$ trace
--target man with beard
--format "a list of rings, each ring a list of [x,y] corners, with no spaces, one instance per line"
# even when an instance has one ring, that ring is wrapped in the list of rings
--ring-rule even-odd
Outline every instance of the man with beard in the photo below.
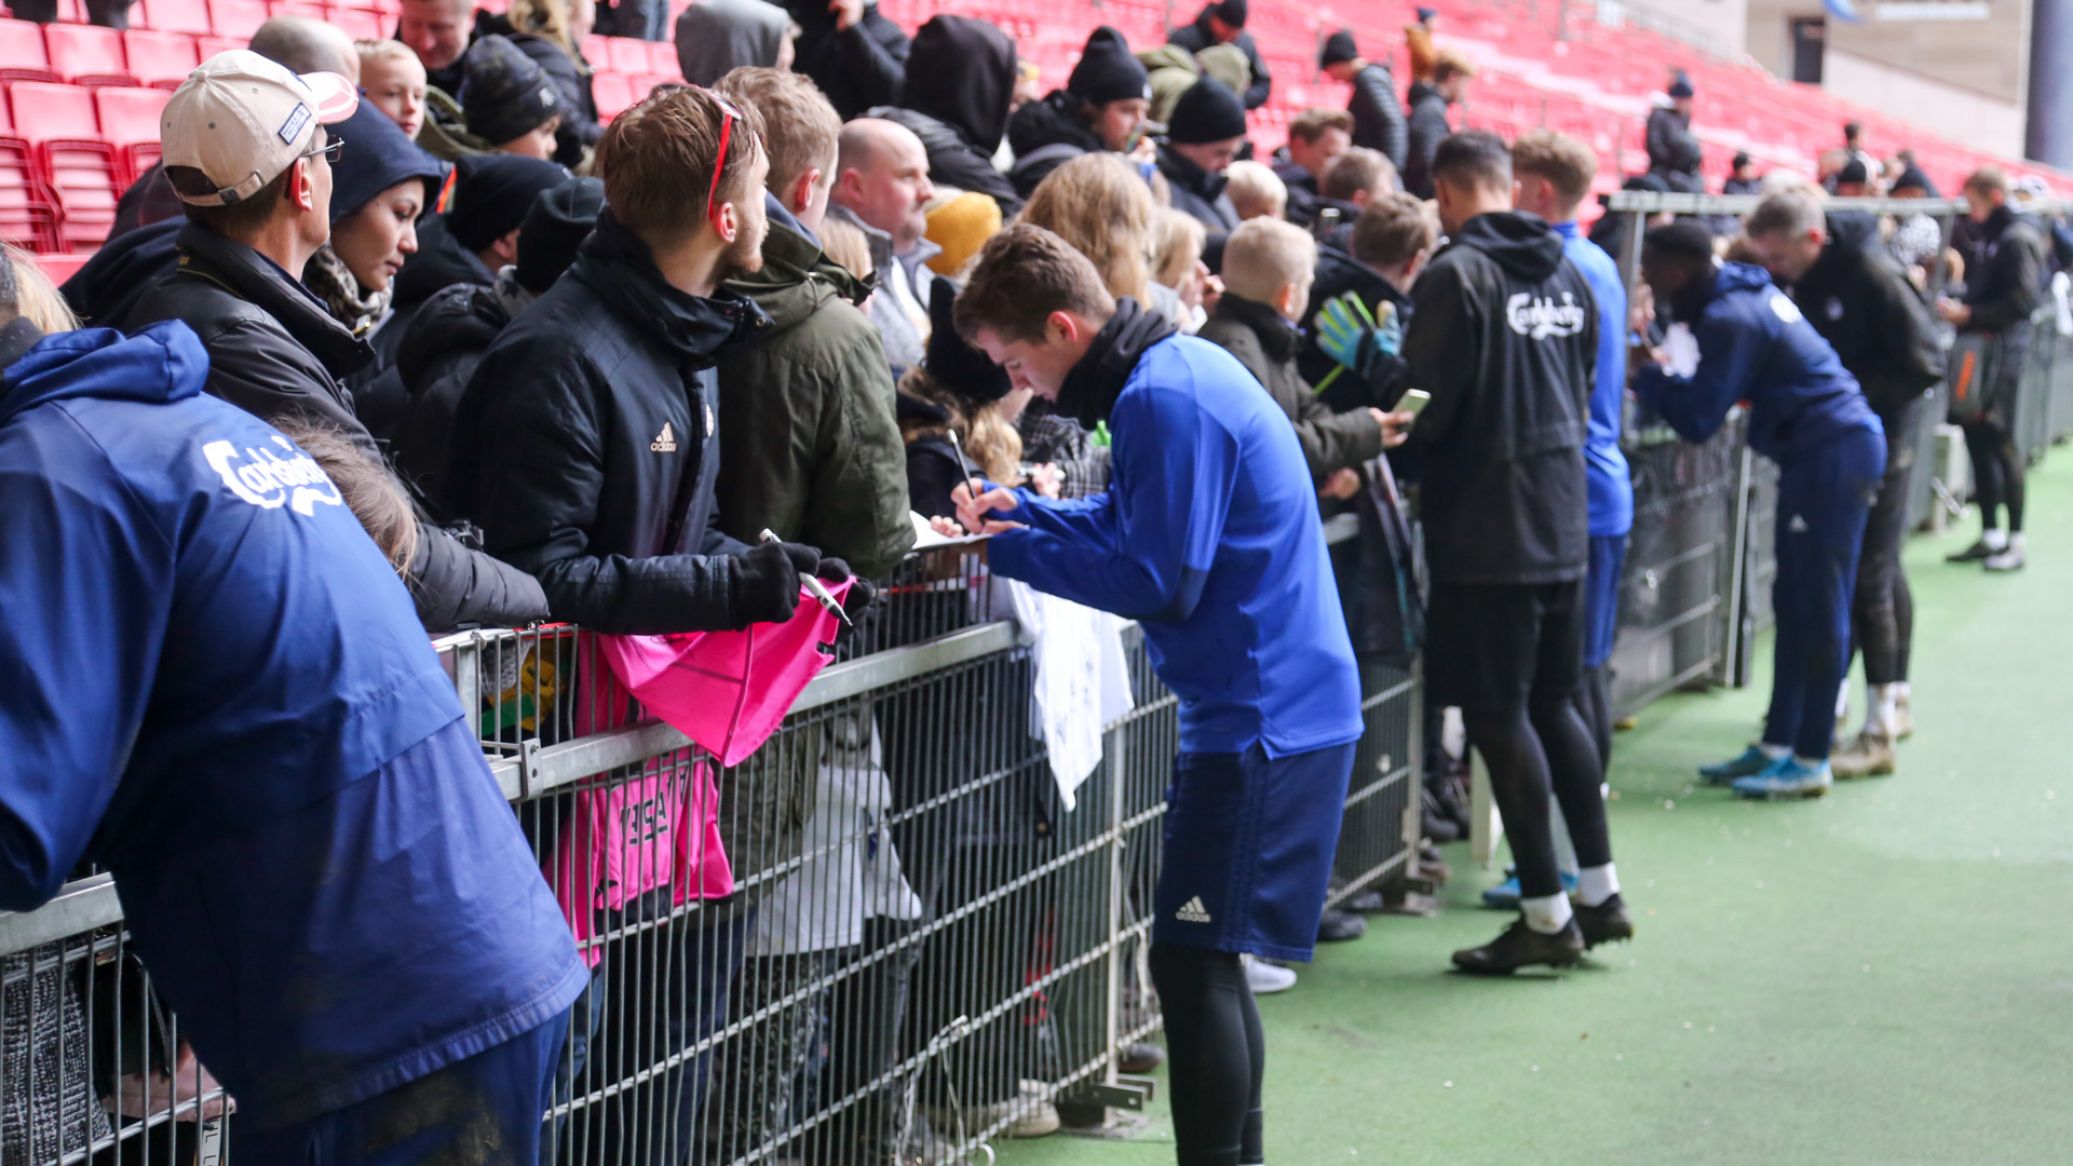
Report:
[[[1163,679],[1179,694],[1181,724],[1149,958],[1170,1041],[1176,1152],[1182,1165],[1261,1163],[1264,1038],[1240,954],[1308,961],[1315,941],[1361,719],[1359,683],[1301,448],[1281,409],[1232,355],[1107,292],[1091,261],[1042,228],[1018,224],[992,239],[955,307],[956,330],[1025,387],[1090,428],[1105,420],[1113,433],[1111,488],[1091,498],[1055,503],[1026,490],[956,488],[961,522],[995,534],[988,551],[994,571],[1080,603],[1140,620]]]
[[[751,300],[720,286],[730,274],[759,271],[766,224],[763,190],[769,164],[758,116],[704,90],[683,89],[658,93],[613,121],[596,156],[608,207],[569,271],[507,328],[485,356],[460,405],[447,504],[480,524],[488,551],[537,574],[555,617],[620,635],[739,628],[792,615],[803,572],[844,579],[848,568],[803,545],[771,543],[751,549],[714,529],[718,398],[712,367],[724,352],[770,324]]]

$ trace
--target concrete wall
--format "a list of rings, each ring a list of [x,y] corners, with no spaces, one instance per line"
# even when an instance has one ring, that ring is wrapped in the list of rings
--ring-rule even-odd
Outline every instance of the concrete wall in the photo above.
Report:
[[[1933,133],[1987,151],[2020,158],[2024,152],[2025,109],[2019,102],[1988,96],[1843,51],[1831,43],[1825,59],[1824,88],[1868,107],[1901,112],[1909,122]],[[1904,143],[1872,141],[1869,147],[1883,156]]]
[[[1723,55],[1733,56],[1743,52],[1749,23],[1748,12],[1751,0],[1625,0],[1624,7],[1634,21],[1654,25],[1650,18],[1656,18],[1671,26],[1664,30],[1685,40],[1703,44]]]

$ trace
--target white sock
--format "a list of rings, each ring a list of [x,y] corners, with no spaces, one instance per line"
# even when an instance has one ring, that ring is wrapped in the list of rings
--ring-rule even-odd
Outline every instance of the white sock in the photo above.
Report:
[[[2013,532],[2008,537],[2008,549],[2019,553],[2023,552],[2025,543],[2025,536],[2023,532]]]
[[[1559,801],[1551,796],[1550,801],[1550,830],[1558,871],[1573,875],[1578,869],[1578,860]]]
[[[1556,934],[1567,926],[1574,914],[1567,894],[1556,895],[1521,898],[1520,905],[1527,924],[1532,930],[1545,934]]]
[[[1618,893],[1620,888],[1614,864],[1608,862],[1601,866],[1582,869],[1579,873],[1577,899],[1587,906],[1596,907]]]
[[[1865,729],[1868,735],[1890,737],[1894,735],[1898,720],[1898,708],[1900,700],[1900,685],[1896,684],[1874,685],[1870,690]]]
[[[1769,760],[1776,761],[1789,755],[1791,751],[1789,746],[1766,743],[1761,743],[1756,747]]]
[[[1998,528],[1983,530],[1982,537],[1982,542],[1990,550],[1998,552],[2008,547],[2008,535]]]
[[[1895,683],[1891,686],[1895,691],[1899,700],[1904,703],[1911,699],[1911,683],[1903,681]]]
[[[1801,767],[1808,770],[1815,770],[1828,766],[1828,758],[1810,758],[1803,756],[1795,756],[1794,760]]]
[[[1850,682],[1847,675],[1840,685],[1836,699],[1835,716],[1838,723],[1846,722],[1849,708]]]

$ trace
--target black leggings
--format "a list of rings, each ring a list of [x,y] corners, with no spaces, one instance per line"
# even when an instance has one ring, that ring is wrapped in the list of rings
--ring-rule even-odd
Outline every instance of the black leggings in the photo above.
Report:
[[[1595,746],[1600,766],[1600,782],[1604,781],[1609,768],[1614,729],[1614,714],[1609,691],[1610,675],[1606,665],[1583,668],[1575,696],[1576,711]]]
[[[1494,798],[1504,822],[1524,897],[1539,898],[1561,893],[1547,805],[1551,787],[1564,813],[1581,868],[1597,867],[1612,862],[1601,787],[1603,766],[1572,695],[1552,698],[1534,698],[1526,709],[1463,710],[1469,740],[1484,758]]]
[[[1999,529],[1998,511],[2005,506],[2008,513],[2008,530],[2019,534],[2023,529],[2025,497],[2025,468],[2022,456],[2016,448],[2011,434],[2000,420],[1982,418],[1963,427],[1975,481],[1975,495],[1981,512],[1984,530]]]
[[[1265,1061],[1264,1032],[1238,954],[1154,943],[1149,952],[1150,973],[1160,1001],[1170,1056],[1171,1101],[1178,1166],[1243,1166],[1263,1161],[1262,1087]]]
[[[1910,486],[1917,457],[1918,429],[1927,398],[1919,398],[1900,408],[1879,414],[1886,433],[1887,463],[1878,498],[1869,512],[1852,602],[1853,644],[1864,653],[1866,682],[1874,686],[1907,681],[1912,631],[1912,594],[1901,557],[1908,524]]]

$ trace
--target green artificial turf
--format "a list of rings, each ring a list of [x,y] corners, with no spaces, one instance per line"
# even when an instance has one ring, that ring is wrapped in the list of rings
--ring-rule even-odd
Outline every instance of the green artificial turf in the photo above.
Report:
[[[1899,776],[1841,785],[1827,799],[1797,804],[1744,804],[1693,784],[1692,766],[1737,752],[1761,716],[1765,688],[1674,697],[1649,708],[1616,746],[1610,819],[1620,874],[1640,931],[1635,944],[1607,949],[1575,973],[1480,982],[1447,973],[1449,950],[1491,938],[1506,920],[1477,906],[1477,894],[1499,875],[1470,867],[1465,847],[1449,848],[1454,871],[1438,919],[1377,919],[1365,940],[1324,950],[1294,991],[1260,1001],[1268,1033],[1267,1161],[1279,1166],[1356,1162],[1611,1166],[2073,1163],[2073,774],[2066,737],[2073,712],[2073,457],[2063,452],[2031,478],[2031,567],[2016,576],[1993,576],[1940,561],[1974,536],[1974,519],[1941,538],[1915,538],[1907,556],[1917,604],[1912,679],[1919,734],[1903,748]],[[1173,1161],[1162,1098],[1150,1128],[1127,1144],[1064,1136],[996,1146],[1002,1166],[1145,1166]]]

